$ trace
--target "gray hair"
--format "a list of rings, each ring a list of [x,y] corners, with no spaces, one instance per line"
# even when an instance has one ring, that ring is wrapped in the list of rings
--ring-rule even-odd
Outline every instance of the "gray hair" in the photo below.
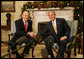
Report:
[[[51,12],[55,14],[56,15],[55,11],[49,11],[48,14]]]

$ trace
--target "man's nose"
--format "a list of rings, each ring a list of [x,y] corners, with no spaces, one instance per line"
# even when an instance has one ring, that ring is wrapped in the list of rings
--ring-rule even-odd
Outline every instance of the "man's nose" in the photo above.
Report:
[[[27,16],[26,18],[28,18]]]

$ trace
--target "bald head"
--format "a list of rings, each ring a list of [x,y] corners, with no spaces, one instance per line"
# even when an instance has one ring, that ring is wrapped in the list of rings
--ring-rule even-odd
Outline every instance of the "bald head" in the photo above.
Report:
[[[56,15],[54,11],[49,11],[48,14],[50,20],[53,21],[57,18],[55,17]]]

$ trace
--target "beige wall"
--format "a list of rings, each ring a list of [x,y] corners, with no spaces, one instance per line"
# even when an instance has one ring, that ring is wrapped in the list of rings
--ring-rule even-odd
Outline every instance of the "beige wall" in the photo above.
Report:
[[[13,24],[13,21],[19,19],[20,18],[21,10],[22,6],[23,8],[23,4],[27,3],[29,1],[15,1],[15,12],[10,12],[11,14],[11,24]],[[1,25],[6,25],[6,19],[7,21],[6,13],[8,12],[3,12],[5,13],[1,13]],[[11,32],[13,29],[14,28],[11,28]]]
[[[28,2],[29,1],[15,1],[15,12],[10,12],[12,16],[11,19],[11,21],[16,20],[20,18],[21,10],[21,8],[24,6],[22,5]],[[6,21],[7,17],[6,19],[6,13],[8,12],[4,12],[2,13],[1,14],[1,25],[6,25]]]
[[[24,6],[22,5],[28,2],[29,1],[15,1],[15,12],[10,12],[11,14],[11,25],[13,25],[13,21],[14,21],[20,18],[21,10],[21,8]],[[1,38],[3,41],[7,41],[8,39],[7,35],[11,32],[13,32],[13,26],[11,26],[11,31],[6,31],[2,29],[1,30],[1,34],[2,32],[1,36],[2,34]],[[6,25],[6,19],[7,21],[6,13],[8,12],[4,12],[2,13],[1,11],[1,25]]]

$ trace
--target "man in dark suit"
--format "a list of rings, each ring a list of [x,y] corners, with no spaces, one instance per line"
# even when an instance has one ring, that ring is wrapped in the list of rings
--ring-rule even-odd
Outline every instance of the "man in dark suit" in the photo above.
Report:
[[[16,44],[15,44],[17,40],[21,39],[21,43],[23,43],[24,40],[25,44],[29,43],[32,37],[36,36],[35,35],[32,31],[32,22],[29,18],[28,20],[30,13],[29,15],[29,11],[25,10],[23,10],[22,13],[22,18],[16,21],[15,20],[16,32],[14,34],[13,38],[10,40],[9,45],[11,45],[11,49],[14,51],[16,48]],[[31,44],[27,46],[26,46],[23,51],[22,55],[24,55],[24,53],[27,53],[28,55],[29,51],[29,50],[31,46]],[[18,51],[12,52],[17,55],[15,56],[17,57],[21,57],[18,52]]]
[[[52,36],[54,40],[54,43],[58,43],[59,47],[58,53],[56,57],[57,58],[64,58],[64,51],[66,47],[66,45],[68,41],[68,39],[70,35],[70,28],[65,20],[66,19],[58,18],[55,17],[56,15],[54,11],[50,11],[49,13],[48,11],[48,17],[49,15],[50,22],[48,22],[47,26],[45,28],[41,33],[40,31],[40,36],[42,36],[46,37],[46,34],[50,33],[49,34],[50,36],[49,37],[45,39],[45,43],[49,56],[51,56],[51,58],[55,58],[54,57],[52,50],[52,45],[50,48],[48,45],[49,42],[47,41],[51,39]]]

